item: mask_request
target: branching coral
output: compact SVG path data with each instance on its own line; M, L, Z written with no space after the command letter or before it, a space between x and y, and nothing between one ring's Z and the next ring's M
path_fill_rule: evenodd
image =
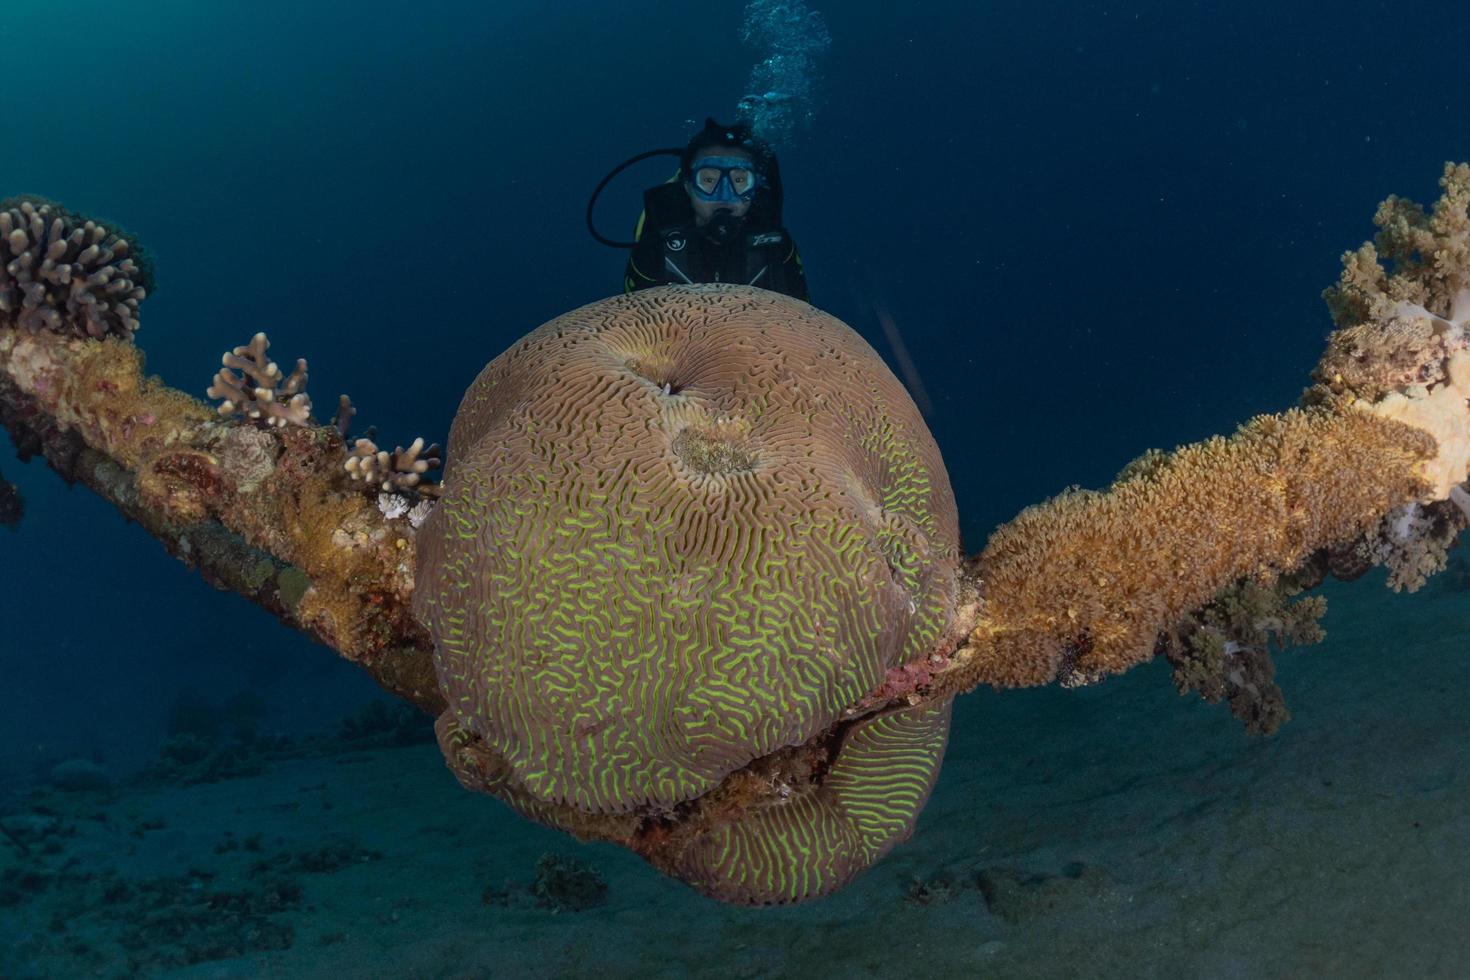
M417 437L407 449L399 445L392 453L379 449L371 439L361 437L355 441L343 466L351 478L378 487L385 492L428 489L426 485L421 482L428 471L442 465L442 451L437 444L426 446L422 437Z
M399 445L391 452L380 450L373 440L375 429L369 426L366 437L355 439L342 466L350 479L384 491L379 495L380 508L388 517L410 512L416 528L427 513L427 500L418 499L437 497L438 487L425 481L427 472L442 466L442 449L437 443L426 446L423 437L417 437L407 449ZM338 413L333 425L345 442L356 410L346 394L340 396Z
M343 394L339 396L338 409L333 421L333 425L342 439L346 441L351 425L352 420L357 413L357 409L352 403L348 395Z
M305 389L308 377L307 360L299 359L291 375L284 376L279 366L268 357L269 340L264 332L257 333L249 345L238 347L222 356L222 367L207 390L210 398L221 399L217 411L224 416L239 414L251 420L263 421L269 426L311 426L312 403ZM423 438L418 438L406 449L400 445L391 452L380 450L370 438L358 438L347 453L343 468L350 478L387 491L430 491L430 486L422 482L426 473L442 464L442 452L437 443L426 447ZM339 407L331 426L344 441L356 409L346 394L339 397Z
M270 345L265 332L258 332L248 345L237 347L222 356L222 367L206 392L210 398L221 399L218 410L221 415L242 414L251 420L262 420L273 426L305 426L311 423L311 401L305 390L308 375L306 359L299 359L290 376L283 376L281 369L266 353Z
M128 340L139 325L138 306L153 287L150 266L134 246L117 232L37 197L0 200L0 323L9 322L26 330L63 330L95 338L118 336Z

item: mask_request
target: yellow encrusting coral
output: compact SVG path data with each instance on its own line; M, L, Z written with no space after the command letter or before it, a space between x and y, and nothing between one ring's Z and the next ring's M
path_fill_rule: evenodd
M1414 468L1434 452L1433 440L1421 431L1358 411L1294 410L1253 420L1232 436L1187 446L1128 473L1106 493L1075 490L1027 510L997 532L971 568L985 601L981 620L935 689L944 692L984 683L999 687L1092 682L1151 658L1162 630L1239 578L1270 579L1302 562L1312 551L1358 537L1386 511L1419 495L1424 487Z
M1442 565L1441 556L1464 523L1438 505L1448 499L1470 514L1470 363L1470 165L1447 164L1440 184L1444 193L1431 210L1394 196L1378 208L1376 241L1344 255L1341 281L1324 294L1337 326L1300 409L1254 420L1229 439L1213 439L1166 454L1151 453L1133 463L1107 493L1074 491L1027 511L1000 530L968 570L984 600L978 624L927 693L936 697L983 683L1006 687L1050 682L1086 683L1151 658L1162 633L1242 579L1268 586L1324 548L1390 567L1392 585L1414 588Z

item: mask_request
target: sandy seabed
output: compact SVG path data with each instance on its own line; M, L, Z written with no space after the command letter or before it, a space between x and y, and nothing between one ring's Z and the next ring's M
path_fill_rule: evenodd
M325 752L270 762L260 774L193 785L131 785L107 793L49 791L12 805L4 819L29 853L0 836L0 978L92 977L596 978L951 976L1051 978L1470 977L1470 594L1443 581L1407 598L1366 582L1329 586L1328 642L1280 656L1280 680L1295 716L1275 738L1250 739L1224 709L1176 696L1160 664L1089 689L981 693L962 699L940 784L912 840L849 888L828 899L793 908L733 909L706 901L612 846L585 845L520 820L494 801L461 791L431 744ZM607 889L581 889L569 902L537 893L538 863L547 852L565 856L584 884L600 877Z

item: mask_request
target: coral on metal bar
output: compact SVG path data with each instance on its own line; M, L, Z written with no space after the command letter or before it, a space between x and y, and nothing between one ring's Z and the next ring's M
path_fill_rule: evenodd
M1316 639L1320 600L1291 600L1328 573L1350 578L1379 562L1406 588L1434 572L1470 509L1470 166L1446 167L1443 197L1430 212L1394 197L1380 209L1378 242L1345 256L1343 279L1327 296L1338 327L1299 407L1250 420L1233 435L1139 458L1106 491L1072 491L1019 514L973 560L960 561L955 507L942 461L911 400L872 350L843 324L795 300L743 286L666 287L592 304L546 325L486 367L455 418L439 504L409 499L433 456L421 443L392 455L364 447L350 468L381 494L375 503L347 475L344 426L254 425L219 415L141 375L141 357L128 343L0 322L0 416L21 449L102 493L186 560L333 646L431 713L446 760L464 786L491 793L534 821L630 847L658 868L721 900L760 905L809 899L839 888L910 834L943 759L952 697L973 687L1092 683L1164 653L1181 688L1228 703L1252 730L1270 732L1286 718L1268 648ZM237 354L270 382L263 345ZM236 389L265 384L242 367Z
M1237 579L1271 584L1324 549L1390 567L1392 587L1413 589L1444 565L1443 555L1467 520L1459 507L1470 462L1470 165L1447 164L1440 182L1443 194L1431 210L1393 196L1378 209L1376 242L1344 255L1341 280L1324 294L1336 326L1299 409L1254 420L1229 439L1216 439L1157 457L1104 494L1074 493L1029 510L997 532L973 566L984 591L984 613L940 689L987 683L999 686L1096 679L1152 657L1162 633Z
M85 340L69 334L0 326L0 419L25 457L40 455L67 481L82 483L101 495L217 586L239 592L362 666L389 690L429 710L441 703L428 654L427 637L408 612L416 532L405 517L388 519L342 472L343 444L333 428L316 426L262 427L223 418L201 402L144 375L141 352L121 339Z
M1211 439L1167 454L1147 470L1126 476L1105 492L1073 491L1027 510L996 532L973 565L985 604L980 622L952 659L941 686L950 691L982 683L999 687L1092 682L1151 659L1163 630L1240 579L1268 582L1303 563L1315 551L1355 540L1391 509L1417 498L1427 487L1418 465L1435 454L1435 441L1424 431L1353 408L1339 412L1294 410L1253 420L1232 437Z

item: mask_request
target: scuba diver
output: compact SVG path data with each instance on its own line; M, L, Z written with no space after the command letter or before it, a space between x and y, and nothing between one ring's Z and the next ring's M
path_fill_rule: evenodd
M801 259L793 240L782 224L782 187L775 153L769 145L753 135L747 123L724 126L709 118L683 149L659 149L635 156L614 169L596 188L588 205L587 223L595 239L606 245L633 249L623 276L625 292L666 284L721 282L752 285L809 300ZM680 168L669 181L644 191L644 209L632 242L613 242L598 233L592 222L593 207L602 189L623 169L643 159L660 155L678 155Z

